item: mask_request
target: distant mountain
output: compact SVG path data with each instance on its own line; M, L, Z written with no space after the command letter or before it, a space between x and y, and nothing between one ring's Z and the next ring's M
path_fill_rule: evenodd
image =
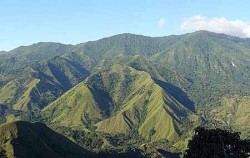
M28 103L42 108L66 91L84 79L95 69L113 61L114 57L125 56L133 56L138 55L147 58L154 63L163 67L167 67L189 81L192 86L188 84L181 89L185 88L192 99L198 105L207 104L208 100L214 99L211 95L215 96L215 92L219 91L219 95L216 99L224 95L227 90L230 93L247 93L249 85L249 73L244 73L249 71L248 65L250 57L249 53L250 48L248 40L204 31L195 32L195 33L176 36L158 37L154 38L139 35L127 34L118 35L96 41L88 42L74 46L72 45L65 45L57 43L38 43L30 46L20 47L2 55L0 61L1 83L1 87L14 80L19 84L18 87L23 87L17 92L24 93L24 87L36 78L41 80L33 89L38 87L33 100ZM202 101L197 93L206 98ZM13 102L17 101L18 98L14 98Z
M14 113L26 120L29 120L37 115L36 111L38 111L43 108L48 104L56 99L65 92L86 78L90 73L89 62L89 58L80 56L77 54L71 51L73 46L54 43L38 43L30 46L20 47L0 55L0 105L1 105L0 109L2 113L0 121L5 122L8 116ZM63 55L68 53L68 57ZM88 70L84 68L88 68Z
M28 122L21 121L0 125L0 157L6 157L10 158L12 157L25 158L29 157L30 158L38 158L36 157L45 158L54 158L58 157L63 158L63 157L68 158L75 158L79 157L80 158L87 157L91 156L90 153L66 138L58 133L51 130L51 129L40 123L30 123Z

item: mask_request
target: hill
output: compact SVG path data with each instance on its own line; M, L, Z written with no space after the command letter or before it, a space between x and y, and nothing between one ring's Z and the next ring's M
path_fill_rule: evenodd
M196 122L198 119L192 111L179 102L167 92L164 88L157 84L149 74L143 71L139 71L126 65L115 64L105 69L98 71L76 86L66 93L43 110L44 116L50 123L54 123L58 125L75 127L79 126L88 127L95 125L98 131L108 133L123 133L127 134L133 131L137 132L145 138L155 140L163 139L174 140L180 137L183 129L192 128L192 122Z

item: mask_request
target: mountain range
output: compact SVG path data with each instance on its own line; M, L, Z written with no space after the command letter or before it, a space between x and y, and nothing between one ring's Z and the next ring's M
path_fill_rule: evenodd
M100 150L118 148L127 143L113 145L113 141L119 136L119 141L128 139L131 147L140 148L140 144L150 144L160 142L155 147L163 147L170 152L182 152L185 148L188 140L193 133L192 130L199 125L210 124L236 131L242 132L242 137L249 138L249 116L247 112L250 105L249 99L250 85L250 40L204 31L199 31L193 33L161 37L152 37L130 34L123 34L75 45L67 45L49 42L43 42L27 46L22 46L8 52L0 52L0 119L2 123L21 120L42 122L76 142L78 141L66 130L93 132L105 142ZM90 146L84 145L85 149Z

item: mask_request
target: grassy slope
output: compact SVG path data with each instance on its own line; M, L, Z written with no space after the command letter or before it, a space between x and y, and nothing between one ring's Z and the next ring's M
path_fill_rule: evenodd
M37 65L35 68L36 71L34 76L42 81L37 85L36 89L36 93L34 93L34 98L33 103L35 104L41 109L43 108L56 99L65 92L80 82L84 79L85 79L89 72L81 65L78 64L73 61L68 60L62 57L54 57L54 58L44 63Z
M49 105L44 109L42 110L43 116L49 120L46 121L49 121L54 124L59 124L63 126L68 126L72 127L79 126L87 126L94 120L98 120L102 119L101 111L100 110L95 102L93 98L93 95L85 84L86 83L82 82L63 95L58 99Z
M52 123L58 123L67 126L85 126L91 123L96 123L97 131L109 133L125 133L127 134L133 130L137 130L140 134L146 138L154 140L158 140L162 138L173 140L180 136L180 132L185 125L182 124L191 121L191 118L194 114L168 94L163 88L156 84L149 74L123 65L115 64L112 66L97 72L88 78L83 82L79 84L43 110L44 116ZM102 94L102 100L98 100L99 96L95 98L93 94L98 95ZM151 130L155 130L154 134L150 134Z
M25 94L27 83L35 79L39 79L40 81L34 89L34 93L30 97L34 98L31 101L33 105L41 109L49 103L57 98L63 93L75 85L83 80L89 73L79 61L74 61L74 59L69 59L63 58L63 54L70 52L72 45L65 45L57 43L44 43L40 43L34 44L30 46L20 47L13 50L9 52L4 54L3 58L0 59L0 87L4 87L8 82L14 81L18 83L18 87L20 90L18 94L10 104L12 104L8 107L12 107L19 99L19 101L21 96Z
M211 116L215 118L216 120L225 125L231 127L235 130L237 131L241 131L244 138L248 138L250 137L249 133L250 125L249 119L250 121L250 97L248 96L244 96L234 95L236 96L228 97L223 97L221 101L221 106L211 111Z
M25 86L25 91L22 95L13 106L13 109L17 110L26 111L28 110L29 106L29 104L31 100L30 95L31 97L32 90L39 82L40 80L39 79L35 79Z
M142 72L132 69L132 74L135 73L138 75L132 85L132 89L129 95L125 97L124 102L121 106L121 110L116 114L112 117L98 123L97 124L97 130L100 131L110 133L127 133L133 129L139 130L139 134L148 139L155 140L163 139L174 140L180 136L183 124L185 118L188 123L191 119L192 113L172 97L163 90L163 88L156 84L149 74L145 72ZM153 129L154 133L150 133Z
M145 106L146 106L145 101L149 98L148 89L150 89L152 85L151 80L151 78L147 73L138 71L134 69L130 68L128 68L129 73L125 78L125 76L123 75L119 77L119 81L115 83L115 89L110 91L113 93L111 94L117 103L119 107L119 111L113 116L101 122L97 123L97 130L109 133L127 133L132 129L134 125L144 118L143 114ZM112 67L110 74L117 73L118 70L123 71L127 68L123 68L119 65L115 65L115 67ZM126 81L126 78L131 78L131 82L127 86L122 84L125 79ZM125 91L120 90L125 88L130 89L130 91L126 94L127 93L122 94L121 92L127 92ZM118 102L118 99L122 100L120 101L122 102Z
M0 89L0 104L3 104L9 101L13 98L16 93L18 86L16 82L12 81L10 82Z

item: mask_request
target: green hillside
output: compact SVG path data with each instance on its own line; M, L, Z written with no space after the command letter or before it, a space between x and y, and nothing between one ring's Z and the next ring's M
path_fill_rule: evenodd
M227 94L232 95L236 94L249 95L250 80L249 71L249 45L247 40L208 32L202 31L184 35L182 39L166 50L162 52L154 54L151 58L153 60L162 63L167 67L177 72L189 80L192 85L186 88L187 92L195 103L199 106L206 104L210 105L219 100L222 96Z
M103 118L101 110L98 108L98 104L95 102L93 94L91 93L89 89L85 84L86 83L82 82L67 92L58 99L46 107L42 112L43 112L45 116L44 116L48 122L63 125L61 126L76 127L82 126L84 127L89 126L91 122L95 120L99 120Z
M224 97L221 99L221 103L219 107L216 108L211 111L211 116L213 116L215 120L216 120L222 125L230 128L230 126L233 130L238 131L242 133L242 137L246 138L250 138L249 131L250 133L250 121L249 123L250 115L250 97L248 96L242 96L236 95L232 97Z
M96 63L96 67L101 67L114 61L115 57L126 56L130 57L138 55L149 59L155 66L153 67L161 67L161 69L167 68L180 75L180 78L185 81L189 81L182 85L173 81L169 83L174 83L188 94L191 99L199 108L205 105L209 106L214 103L219 101L221 97L227 94L232 95L236 94L243 95L249 95L250 80L249 79L249 68L248 64L250 59L249 54L250 49L248 40L230 36L203 31L194 32L194 33L177 36L157 37L155 38L129 34L123 34L114 36L96 41L84 43L85 44L76 45L76 52L80 52L87 55L93 59ZM151 68L148 72L153 70ZM161 80L163 78L157 78Z
M155 140L163 139L174 140L180 137L181 132L184 128L191 128L194 126L190 121L198 121L198 118L189 110L183 105L176 100L154 81L149 74L143 71L139 71L128 66L115 64L103 70L100 70L89 77L84 81L73 88L43 110L46 120L53 124L59 124L63 126L74 127L81 126L88 127L95 123L97 131L108 133L123 133L128 134L133 131L137 132L145 138ZM185 125L190 123L189 127Z
M155 38L138 35L128 34L122 34L98 40L76 45L65 45L57 43L38 43L30 46L20 47L1 55L0 64L1 79L0 84L1 88L14 79L18 79L19 86L25 87L26 80L32 81L36 78L41 80L38 86L39 91L34 100L38 107L42 108L60 96L60 95L80 82L97 69L102 68L114 62L114 59L123 58L118 61L130 63L132 67L145 71L158 80L164 80L168 79L167 82L173 84L185 91L192 100L198 107L218 101L221 97L227 93L231 95L237 94L242 95L249 95L249 73L244 73L249 71L248 63L250 58L248 53L250 49L248 40L238 38L204 31L199 31L194 33L176 36L156 37ZM147 58L148 63L144 64L136 56L143 58ZM178 79L173 79L174 74L179 74ZM136 57L138 62L132 62ZM163 72L168 70L167 74ZM147 67L149 62L151 65Z
M14 70L7 74L2 73L3 79L2 81L3 85L1 89L8 87L10 83L14 83L18 84L16 91L19 90L17 95L9 90L0 93L6 93L0 96L2 97L1 101L3 103L8 99L8 106L14 106L14 109L27 111L29 108L17 108L18 104L26 97L30 98L30 101L26 101L22 102L23 106L28 107L28 103L34 105L32 106L40 109L44 107L49 103L81 81L86 77L89 73L84 67L78 64L61 57L55 57L45 62L38 63L36 64L32 64L27 67L22 69ZM40 80L35 85L29 82L32 82L36 80ZM12 89L14 91L13 87Z
M27 111L29 107L28 107L31 100L30 95L31 97L32 90L39 82L39 80L37 79L35 79L24 87L25 88L24 93L17 101L15 105L14 103L13 109L18 110Z
M4 104L12 99L16 93L18 87L16 82L12 81L10 82L0 89L0 94L1 98L0 100L0 104Z
M0 122L11 122L15 120L42 121L51 126L57 125L61 128L68 128L88 131L103 135L103 141L112 144L108 139L120 141L129 140L131 144L160 142L160 147L167 139L168 149L181 151L185 146L193 128L201 124L211 124L215 122L226 128L242 132L242 136L249 138L248 123L248 110L250 91L250 66L250 45L249 40L205 31L199 31L192 33L175 36L151 37L129 34L121 34L94 41L73 45L66 45L58 43L43 42L27 46L22 46L8 52L0 52ZM71 138L70 134L64 134Z

